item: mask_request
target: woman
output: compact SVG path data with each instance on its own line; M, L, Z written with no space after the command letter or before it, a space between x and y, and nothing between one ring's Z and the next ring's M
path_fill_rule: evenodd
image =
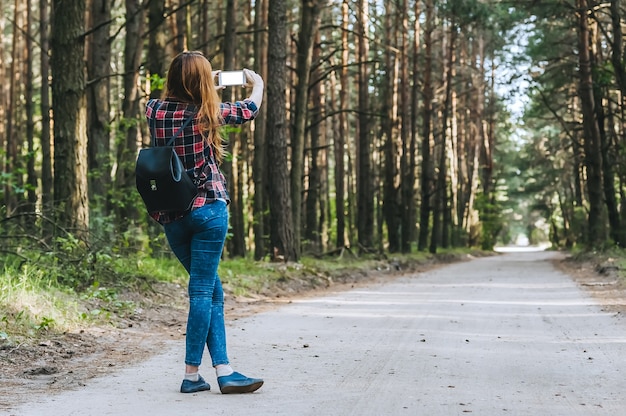
M188 212L161 212L153 214L153 218L162 224L170 247L189 274L189 307L186 336L185 375L180 390L183 394L209 390L210 386L198 373L205 345L207 345L221 393L246 393L255 391L263 385L263 380L244 376L231 368L227 354L224 317L224 293L217 272L228 226L228 215L227 206L230 201L224 176L218 168L225 154L219 128L225 124L241 124L255 119L262 101L264 84L262 78L251 70L244 70L248 86L252 87L250 98L233 103L220 103L214 80L218 71L213 71L210 62L199 52L183 52L174 58L170 65L162 100L154 99L147 102L146 117L153 122L156 145L163 145L183 124L188 117L192 117L192 122L187 125L175 140L175 148L188 172L198 187L198 195Z

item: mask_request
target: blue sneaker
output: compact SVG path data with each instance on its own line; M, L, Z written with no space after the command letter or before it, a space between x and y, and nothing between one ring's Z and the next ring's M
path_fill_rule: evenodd
M196 382L185 379L183 381L180 390L181 393L193 393L197 392L210 390L210 386L200 375Z
M234 372L227 376L222 376L217 378L218 383L222 394L245 393L250 393L255 391L263 385L264 381L261 379L249 378L237 372Z

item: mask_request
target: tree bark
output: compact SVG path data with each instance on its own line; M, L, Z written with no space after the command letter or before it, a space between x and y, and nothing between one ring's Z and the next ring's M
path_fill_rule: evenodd
M604 241L602 200L602 165L600 139L600 134L594 109L595 103L593 92L593 80L590 55L590 44L587 0L577 0L578 28L579 86L579 90L583 119L585 162L587 173L587 190L589 197L589 203L587 239L586 244L589 249L596 248Z
M90 26L96 29L89 38L89 58L87 62L89 85L87 90L88 122L88 147L90 179L89 183L90 195L90 206L104 216L109 214L109 204L111 181L111 170L112 164L110 150L111 141L110 134L110 79L111 57L110 35L111 7L110 0L92 0L90 16Z
M395 42L399 35L397 25L391 20L394 13L393 3L389 2L385 6L385 38L389 46L384 52L386 77L384 77L381 94L382 98L382 106L381 113L383 117L381 121L381 130L384 141L384 165L383 170L384 174L383 193L383 215L387 228L388 249L390 253L398 252L401 247L401 204L398 186L402 186L400 179L399 160L402 156L398 147L398 101L399 57L400 51ZM407 80L400 79L400 83Z
M53 193L54 185L52 165L53 158L51 140L50 91L50 84L48 80L50 73L49 44L49 12L50 4L49 0L40 0L39 6L40 10L40 68L42 81L40 94L41 128L41 151L42 155L41 170L41 190L42 208L44 215L48 215L53 203Z
M61 0L53 0L53 18L51 40L52 57L51 61L52 83L52 98L54 113L54 193L59 225L85 237L89 224L89 214L87 172L86 100L85 95L84 28L85 2L68 2Z
M319 65L319 61L321 54L319 43L319 33L317 32L315 36L315 45L313 49L312 62L315 66L313 80L311 87L310 98L311 108L310 115L311 121L309 129L310 145L309 149L310 155L308 159L308 169L306 173L307 182L306 192L304 200L304 233L303 237L309 246L308 248L314 252L321 252L321 236L319 232L319 227L320 217L323 212L323 207L320 203L321 191L321 161L322 155L325 150L322 146L323 132L323 126L324 102L321 87Z
M165 17L165 0L150 0L147 6L148 8L148 50L146 56L146 69L148 74L151 78L150 91L150 98L159 98L162 92L162 83L157 78L163 78L163 82L166 75L167 66L166 51L166 33L164 29ZM108 1L106 0L97 0L100 1Z
M34 212L38 198L38 179L35 164L35 158L36 150L34 136L35 132L34 125L34 104L33 93L34 89L33 82L34 77L33 68L33 35L32 31L33 23L33 19L32 15L34 11L32 7L32 0L26 0L26 15L25 44L24 52L26 69L25 80L25 101L27 154L34 155L26 160L27 181L28 186L26 188L28 205L26 209L30 212ZM30 223L25 225L32 231L34 224Z
M209 18L211 9L210 4L210 0L201 0L200 5L200 36L201 44L199 49L203 51L204 55L208 57L210 56L209 41L210 43L210 33L211 23ZM260 0L254 3L265 3Z
M412 47L413 51L412 74L413 84L411 88L410 133L409 156L409 170L405 179L406 183L402 186L404 191L408 197L404 197L407 208L408 222L411 232L403 235L410 238L411 245L416 239L417 204L415 196L417 192L416 186L417 162L418 125L419 103L419 90L416 76L420 71L419 53L420 49L420 32L421 30L420 19L414 19L414 34ZM415 14L419 16L421 14L420 5L420 0L416 0L414 7Z
M346 247L346 241L345 190L345 178L346 172L344 158L345 160L345 139L347 136L348 126L347 117L348 95L348 73L349 47L348 43L349 9L348 0L344 0L342 4L341 65L338 73L339 85L339 99L338 134L333 138L333 142L335 165L335 178L334 182L336 195L335 200L335 210L337 219L336 232L336 247Z
M294 229L294 238L296 242L296 249L299 253L300 249L302 214L304 163L304 146L306 134L306 123L308 114L309 86L312 61L312 54L316 33L319 27L321 6L324 0L301 0L301 18L296 63L296 70L297 82L295 92L294 134L292 138L291 177L292 214Z
M358 121L357 160L357 225L359 246L364 249L371 249L373 244L374 216L373 180L372 176L371 147L369 113L369 64L364 62L368 60L369 54L369 31L368 27L369 15L369 6L367 0L357 0L357 14L358 58L361 62L358 68L358 108L360 115Z
M243 195L243 168L242 163L243 159L243 145L241 133L228 132L227 149L233 157L225 161L222 166L227 179L231 201L230 208L230 227L231 237L226 244L229 256L244 257L246 253L245 240L245 228L243 210L244 206ZM234 0L226 0L226 17L225 34L223 39L222 48L224 52L224 64L222 69L227 70L237 69L236 51L237 35L237 20L238 2ZM227 87L222 92L222 100L227 101L232 101L236 99L233 92L233 87Z
M9 97L8 82L0 83L0 113L5 119L0 122L0 149L4 149L6 152L7 146L8 136L6 135L7 131L8 123L6 123L8 113ZM3 79L7 79L9 74L9 68L6 67L4 59L6 50L5 52L4 42L0 42L0 76ZM0 33L6 33L6 18L4 14L0 12ZM7 164L6 155L0 158L0 172L7 172L6 167ZM7 190L2 183L1 185L3 194ZM2 197L4 203L4 194Z
M400 99L399 114L401 122L400 129L400 138L402 146L400 169L401 173L401 217L401 249L403 253L409 253L415 232L415 221L412 214L414 210L414 184L415 174L413 137L411 133L411 104L410 91L417 88L411 85L409 73L409 8L407 0L402 0L400 38L400 81L401 85L399 99ZM419 37L419 31L414 36Z
M187 28L187 17L188 11L187 6L184 6L186 0L178 0L176 5L177 9L175 14L176 30L176 37L175 41L176 49L176 53L179 53L183 51L188 49Z
M420 226L418 244L418 250L423 251L427 249L430 224L431 204L430 202L433 176L431 162L431 124L433 107L432 64L432 40L434 13L434 7L433 0L427 0L425 4L425 13L426 11L424 38L424 46L425 50L423 97L424 97L423 118L423 131L421 152L422 158L421 165L420 196L421 194L420 209Z
M611 142L606 130L606 112L603 105L594 105L594 109L598 127L600 142L602 165L602 176L604 199L608 218L609 234L614 244L623 247L626 242L624 229L622 229L617 198L617 192L615 186L615 176L613 154ZM603 63L603 57L601 56L602 40L598 37L599 23L594 19L590 25L591 48L590 55L590 63L592 68L597 68ZM602 103L605 98L605 89L600 85L594 85L593 91L594 99L594 103ZM610 101L609 96L606 101Z
M620 103L622 107L626 105L626 73L624 60L623 34L621 24L622 26L621 11L621 0L611 0L610 3L611 18L612 24L612 38L613 42L611 56L611 61L614 68L614 72L617 84L621 93L620 99Z
M122 104L122 112L125 122L120 130L124 133L124 141L117 151L118 166L116 180L116 187L119 193L118 198L124 201L118 211L118 224L124 229L130 221L136 220L139 216L138 207L133 203L135 193L134 172L136 158L138 150L138 145L141 141L140 130L138 125L142 112L140 108L140 96L138 86L139 68L142 61L143 32L145 16L145 10L142 6L140 0L126 0L126 31L124 51L124 73L123 80L124 96Z
M19 158L21 138L19 136L19 129L15 127L18 122L16 115L17 111L16 107L20 93L18 89L21 84L19 78L23 72L18 70L18 65L20 61L20 52L19 48L22 2L19 0L15 0L13 12L13 28L11 50L11 60L9 76L8 100L6 110L6 117L5 166L4 170L7 174L7 179L4 185L4 203L7 215L12 215L18 207L19 199L15 190L21 188L21 176L16 174L21 167L21 158Z
M611 54L611 60L614 70L616 81L620 92L619 97L619 110L623 112L626 107L626 71L624 65L623 34L621 26L622 22L621 16L622 12L621 5L621 0L611 0L611 14L613 41L613 46ZM609 210L609 217L611 225L611 232L613 240L621 247L626 247L626 232L622 226L622 218L619 212L618 204L616 198L617 193L614 187L614 174L613 163L605 163L604 181L605 185L605 194L607 198L607 207ZM626 134L626 120L625 121L622 113L619 132L623 138ZM610 158L608 145L603 145L604 153L602 158ZM612 192L610 196L607 192Z
M298 253L294 238L287 156L286 94L286 55L287 51L286 36L286 6L284 0L270 0L268 17L269 37L268 42L271 46L268 53L268 78L267 87L268 107L273 111L268 111L267 118L269 189L270 213L270 239L273 251L272 258L287 261L298 261Z
M268 252L266 233L267 228L267 217L266 213L269 203L267 196L268 179L267 160L267 144L266 139L267 123L267 105L262 105L258 116L255 122L254 139L253 177L254 183L253 217L254 243L254 259L261 260ZM257 0L255 4L255 19L254 23L255 29L254 44L256 71L267 81L267 55L268 45L267 34L268 0Z
M448 124L451 112L452 94L452 83L454 72L455 59L456 27L454 16L450 23L450 29L448 38L446 63L445 68L445 96L442 110L441 111L441 139L439 143L439 152L438 171L435 190L435 201L433 213L433 226L431 238L430 253L436 253L438 247L447 248L449 245L449 227L445 226L446 211L449 209L448 198L448 167L447 163L448 157L448 137L450 129Z

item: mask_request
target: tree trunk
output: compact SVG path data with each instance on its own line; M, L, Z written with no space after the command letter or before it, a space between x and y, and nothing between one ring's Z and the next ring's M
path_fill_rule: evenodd
M319 62L321 55L319 32L316 32L315 39L316 41L313 50L312 61L315 65L314 78L314 83L311 87L311 95L310 100L313 111L310 112L311 118L310 131L310 155L308 173L308 184L305 201L305 216L304 239L309 242L310 248L316 252L320 252L322 243L320 232L321 217L324 212L324 207L321 202L322 190L322 171L321 167L323 156L326 151L325 144L325 138L323 121L324 119L324 96L322 92L322 80L320 80L321 72L319 69Z
M229 247L229 253L231 256L246 257L246 244L245 240L247 232L244 216L245 201L244 198L244 180L245 164L247 159L248 132L241 132L232 136L233 154L233 166L230 184L231 190L230 194L231 198L230 214L231 236Z
M450 25L450 29L448 38L446 63L445 68L445 97L441 113L441 141L437 144L439 148L438 172L435 189L435 202L433 212L433 225L429 252L436 253L438 247L446 248L449 244L448 235L449 230L444 227L446 211L448 207L447 179L448 175L447 163L448 135L450 131L448 123L450 116L452 92L452 83L455 60L456 24L453 16Z
M481 221L483 226L482 235L481 248L485 250L493 250L497 241L497 237L501 230L500 219L500 213L496 197L494 173L495 168L494 163L495 162L494 155L496 147L495 126L496 121L495 106L496 96L495 89L496 65L493 59L490 59L491 63L491 68L489 80L489 95L486 119L483 123L483 135L484 139L483 144L484 158L482 163L483 167L483 202L486 202L481 213ZM484 76L482 79L488 79Z
M609 234L614 244L624 248L625 239L624 230L622 229L617 198L617 192L615 188L615 176L613 154L611 140L607 137L606 124L606 115L604 105L594 105L594 109L598 127L600 142L602 165L602 173L604 200L608 216ZM592 50L590 54L590 63L592 68L598 68L604 60L601 54L602 49L601 40L598 36L598 23L594 20L590 27L590 31ZM593 91L594 97L594 103L602 103L605 98L604 88L599 85L594 85ZM606 97L609 102L611 97Z
M403 235L408 237L411 245L416 239L416 229L415 225L417 221L416 204L416 196L417 190L415 185L416 183L417 164L416 160L417 156L418 130L419 98L419 90L416 76L421 72L419 57L420 45L420 19L413 19L414 25L414 34L412 47L413 51L412 74L413 83L411 90L410 135L408 172L402 187L404 192L403 203L407 205L408 222L411 232ZM415 14L419 16L421 13L419 0L416 0L414 7Z
M126 0L126 31L124 51L124 73L123 80L124 96L122 104L122 111L125 122L120 130L124 133L125 140L118 149L117 155L118 165L116 181L116 188L119 193L118 198L124 201L118 212L118 223L123 229L127 227L129 221L136 220L139 216L138 208L133 202L135 198L134 168L140 140L140 130L138 125L142 112L140 108L140 96L138 86L139 69L142 57L143 33L145 10L142 6L140 0Z
M452 214L455 215L456 230L454 234L452 243L456 246L463 246L467 245L467 240L466 223L470 191L469 184L469 163L472 154L471 149L468 145L469 118L465 111L459 111L457 120L458 130L456 134L457 139L455 144L456 166L456 183L452 182L453 192L456 190L456 200L455 209ZM461 45L459 66L463 67L467 65L467 42L463 41ZM459 94L458 101L458 108L467 108L469 102L467 94ZM467 78L464 74L462 81L467 82Z
M25 102L27 151L29 155L36 155L34 135L34 117L33 80L34 76L33 69L33 35L32 30L33 24L33 19L32 15L34 12L32 6L32 0L26 0L26 8L25 51L24 49L26 70L25 79ZM27 160L27 197L28 203L27 208L29 212L34 212L38 198L38 180L35 165L35 157L29 157ZM25 224L29 229L33 230L34 223Z
M176 30L176 37L175 41L176 49L176 53L179 53L183 51L188 49L187 28L187 16L188 12L186 4L186 0L178 0L176 6L177 10L175 14ZM227 0L227 4L230 0Z
M424 73L423 95L424 99L423 116L423 132L421 154L422 154L421 169L421 186L420 225L418 245L418 250L423 251L427 248L430 224L429 224L431 209L430 201L432 189L432 178L433 176L431 162L431 123L433 107L432 64L432 38L434 14L434 7L433 0L426 0L425 6L426 16L425 20L424 41L425 53L423 75Z
M6 151L7 147L8 137L6 136L8 125L7 121L9 100L8 83L3 81L0 85L0 115L6 119L0 121L0 149ZM4 61L6 54L4 42L0 42L0 77L5 80L8 79L10 68L7 68ZM6 33L6 18L4 13L0 13L0 33ZM3 155L0 159L0 172L8 172L6 168L7 164L6 155ZM3 198L2 203L5 203L4 198L4 193L6 189L3 184L0 184L2 188L0 191L3 193L2 198Z
M296 63L296 69L297 83L295 93L294 135L292 139L291 178L292 214L294 229L294 238L296 242L296 249L299 254L300 246L304 165L304 147L306 132L306 125L309 95L309 86L314 39L320 23L320 12L323 0L302 0L301 5L301 20Z
M9 90L5 122L6 122L5 172L7 173L7 179L5 183L4 196L4 203L7 215L10 216L14 213L18 206L19 200L15 190L21 188L20 180L21 176L16 174L21 168L20 164L21 158L19 159L21 138L19 136L19 128L15 128L18 122L16 117L19 92L18 78L23 73L17 69L20 61L19 38L20 40L21 14L22 2L19 0L15 0L13 12L13 29L11 51L11 60L8 84L9 84Z
M458 99L456 91L453 87L451 91L450 116L450 139L448 147L449 179L449 193L448 206L444 213L444 230L442 244L443 248L458 246L459 223L456 214L458 211L458 192L460 183L458 176L459 167L458 166L458 156L457 152L458 148L457 144L458 140ZM456 70L457 66L455 57L455 61L453 69L452 80L457 80L457 75Z
M53 192L54 184L52 166L51 128L50 105L50 85L48 80L50 75L49 52L49 9L50 5L49 0L40 0L39 6L40 10L40 67L42 81L40 95L40 108L42 120L41 129L41 151L42 155L41 168L41 191L42 207L44 215L48 215L53 203Z
M228 133L227 149L233 156L231 160L226 160L222 166L227 179L231 201L230 208L230 231L232 235L227 244L227 249L230 256L244 257L246 253L245 238L246 234L243 211L244 206L243 195L243 173L242 168L243 154L242 133ZM222 47L224 54L224 64L222 70L233 70L237 68L236 54L237 50L234 46L237 42L237 19L238 4L236 0L226 0L226 24ZM236 99L233 93L233 87L227 87L222 92L223 101L232 101Z
M384 165L383 170L385 179L383 183L383 216L387 227L388 245L388 251L393 254L401 249L401 224L400 217L401 207L399 197L398 186L400 182L399 159L403 157L399 151L397 140L398 134L398 98L399 60L395 40L399 36L397 26L391 21L394 14L392 3L386 3L385 18L385 40L391 46L385 49L385 68L386 76L384 77L381 94L382 98L382 104L381 135L384 139Z
M413 137L411 133L411 106L412 102L410 92L417 86L412 86L409 74L409 8L407 0L402 0L400 40L400 80L401 84L400 95L399 115L401 119L400 138L402 145L402 152L400 169L401 173L401 205L402 210L401 217L401 249L403 253L409 253L414 236L415 226L415 221L412 214L414 210L414 186L415 174ZM419 31L414 35L419 38Z
M348 37L349 15L349 7L348 0L344 0L342 4L341 65L338 72L339 84L339 99L338 134L334 136L333 142L335 165L335 178L334 182L336 195L335 200L335 210L337 219L336 232L336 247L346 247L346 229L345 206L345 178L346 174L345 167L345 140L348 130L347 114L348 98L348 68L349 52Z
M211 9L210 0L201 0L200 5L200 38L201 44L199 49L203 52L205 56L210 57L210 50L209 46L211 29L210 12ZM260 0L254 3L266 3Z
M150 92L150 98L159 98L162 92L162 86L156 77L165 78L167 69L166 48L167 40L164 28L165 16L165 0L151 0L148 4L148 23L149 27L148 32L148 50L146 56L146 66L147 74L151 77ZM105 2L108 0L92 0L95 1L101 1Z
M593 81L590 54L590 44L588 16L588 8L585 0L577 0L577 11L579 20L578 29L578 39L579 75L580 79L579 90L583 119L585 162L587 173L587 191L589 196L588 233L586 244L589 249L596 248L604 241L603 222L602 161L601 157L600 134L594 109L595 105L593 91Z
M369 54L369 31L368 27L369 17L369 6L367 0L357 0L357 11L358 59L362 62L358 67L358 110L360 114L358 122L357 157L357 225L359 246L364 249L369 249L373 246L374 214L373 182L371 160L372 149L371 148L369 114L369 64L364 62L368 60Z
M90 17L91 19L90 26L97 29L92 33L89 39L89 57L87 64L89 84L87 92L88 122L88 147L90 179L89 183L90 195L90 206L98 211L100 215L107 216L109 212L109 195L111 184L111 169L112 165L110 153L110 90L111 47L109 42L111 15L110 0L92 0Z
M269 184L270 218L270 239L273 251L272 258L287 261L298 261L298 253L294 239L287 157L286 104L286 57L287 49L286 38L287 34L286 25L286 6L284 0L270 0L268 18L269 37L268 42L272 46L268 53L268 77L267 86L268 108L272 109L267 115L268 158Z
M478 46L480 63L478 65L478 85L475 104L475 115L474 122L477 132L476 143L479 149L479 160L480 184L482 187L482 194L479 199L476 194L476 200L480 206L479 218L481 227L480 238L481 248L488 250L493 249L490 237L491 233L492 208L491 207L493 200L493 150L491 133L488 124L492 116L485 111L486 81L486 70L485 63L486 59L485 44L485 39L480 37Z
M266 233L267 209L269 202L267 196L268 179L267 160L266 124L267 112L267 105L262 105L255 124L254 137L254 150L253 169L254 191L253 210L254 222L253 226L254 232L254 260L261 260L268 252ZM256 71L267 81L267 53L268 47L267 32L263 29L267 28L268 10L268 0L255 1L255 19L254 23L255 29L254 44Z
M84 2L68 2L61 0L53 0L53 18L51 40L52 57L51 61L52 83L52 97L54 113L54 193L59 225L76 233L80 236L86 236L89 222L86 119L84 40L83 41L85 8Z
M622 21L621 16L622 12L621 5L621 0L611 0L610 5L612 25L612 35L613 46L611 56L611 61L614 68L614 72L617 84L621 93L620 98L620 104L623 108L626 104L626 72L624 60L624 55L622 26ZM626 121L621 122L625 123Z
M611 13L613 40L613 46L611 56L611 61L613 65L617 84L620 92L618 108L623 112L626 107L626 71L624 66L623 35L621 27L622 22L621 15L621 0L611 0ZM621 225L622 221L616 197L617 193L614 187L614 174L613 163L604 163L604 173L605 195L607 199L607 207L609 210L609 218L611 226L611 234L614 241L621 247L626 247L626 232ZM623 137L626 133L626 120L622 118L618 125L620 126L619 133ZM602 148L604 149L603 159L609 158L608 145L603 144ZM612 192L609 196L608 192Z
M316 222L318 227L317 232L322 251L326 251L330 244L330 231L332 227L331 222L332 217L330 201L329 170L330 149L329 138L329 130L332 129L332 121L329 126L327 111L328 105L328 98L326 84L321 82L322 72L321 65L316 65L316 79L320 80L317 84L318 91L315 93L319 95L318 106L322 110L319 115L319 123L314 123L320 125L319 142L319 195L319 220ZM322 58L322 45L319 30L316 42L316 62L319 63Z

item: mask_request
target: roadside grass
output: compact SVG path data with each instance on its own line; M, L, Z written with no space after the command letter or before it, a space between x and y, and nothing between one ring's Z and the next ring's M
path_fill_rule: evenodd
M599 268L605 267L605 269L610 269L606 271L614 271L622 284L623 284L626 279L626 250L620 249L613 249L607 253L606 257L603 258L603 263L599 264Z
M3 261L4 269L0 275L0 340L15 343L34 341L46 337L95 325L115 325L122 319L131 316L157 294L154 287L161 285L187 286L187 273L174 257L153 258L143 254L133 256L100 255L87 263L65 262L59 257L52 262L36 262L16 264ZM441 252L435 256L425 253L383 256L373 254L356 256L351 253L322 257L303 257L299 263L280 263L242 258L222 260L218 271L226 292L237 297L273 296L280 287L284 292L309 290L321 287L327 287L346 278L354 280L373 272L397 272L417 270L422 265L436 261L453 262L477 251L468 250L450 250Z
M79 302L74 293L47 278L45 270L25 266L20 269L6 268L0 275L0 339L6 339L10 337L21 340L31 338L36 338L48 331L62 332L70 330L80 325L81 318Z
M571 260L575 262L592 264L596 272L603 274L611 274L615 276L620 284L626 284L626 250L618 248L613 247L605 249L600 249L592 251L588 251L580 249L574 249L569 252Z

